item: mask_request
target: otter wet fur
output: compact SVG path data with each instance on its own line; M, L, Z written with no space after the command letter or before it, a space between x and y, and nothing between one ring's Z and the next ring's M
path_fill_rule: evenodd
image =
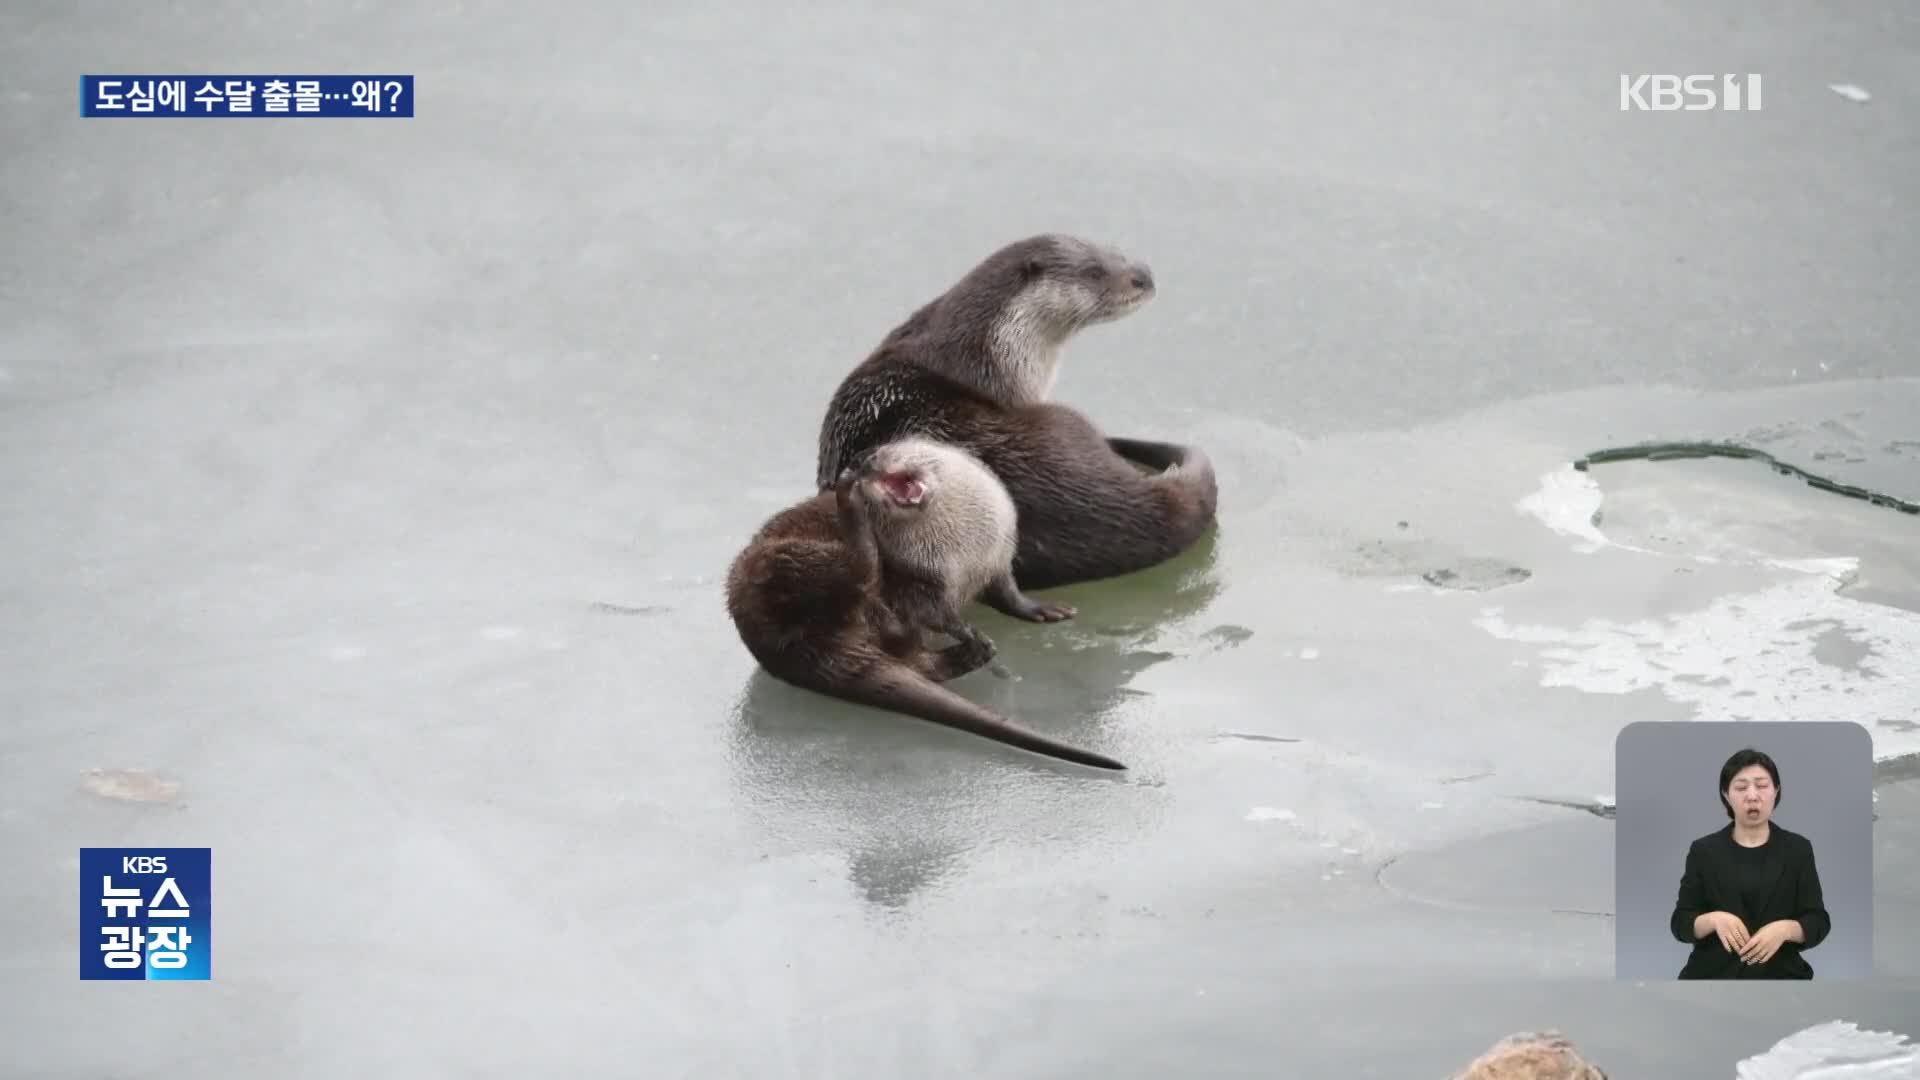
M1504 1037L1454 1076L1451 1080L1608 1080L1607 1074L1596 1065L1584 1058L1569 1039L1559 1032L1550 1031L1526 1032Z
M1041 234L1009 244L985 259L895 329L838 385L820 427L815 484L826 490L847 465L875 446L913 434L952 444L972 452L1003 481L1018 509L1020 528L1013 569L1021 588L1041 589L1118 576L1159 564L1187 549L1211 527L1217 511L1217 481L1211 460L1195 446L1106 436L1083 413L1048 400L1057 377L1061 347L1084 328L1122 318L1149 302L1157 290L1149 267L1109 247L1061 234Z
M976 598L1011 616L1041 623L1073 617L1072 607L1033 600L1020 592L1010 570L1018 529L1016 508L1002 485L971 454L926 440L906 439L878 447L840 472L832 489L772 515L732 563L727 578L727 608L744 645L766 672L786 683L844 700L903 713L1051 757L1105 769L1124 770L1122 762L1029 731L942 685L991 663L996 646L961 614ZM928 643L932 631L956 639L943 649Z

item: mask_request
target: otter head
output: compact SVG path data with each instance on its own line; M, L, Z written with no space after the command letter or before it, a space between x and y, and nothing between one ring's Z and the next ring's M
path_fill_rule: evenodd
M869 521L881 544L891 556L909 564L950 571L953 565L976 561L980 552L1008 542L1015 524L1015 510L1001 483L975 458L957 447L922 438L905 438L876 447L860 465L858 483Z
M1045 234L1011 245L1009 250L1019 282L1007 311L1011 320L1029 320L1049 335L1056 346L1089 325L1115 320L1136 311L1156 294L1151 268L1111 247L1063 234Z
M983 260L943 298L942 335L965 344L963 354L947 361L953 372L1007 405L1041 402L1049 395L1057 375L1059 350L1074 334L1091 325L1113 321L1138 310L1157 293L1150 267L1111 247L1066 234L1047 233L1016 241Z
M942 474L945 455L933 444L918 439L897 441L880 446L867 456L861 468L861 482L870 503L883 516L896 518L924 513L930 506L942 485Z

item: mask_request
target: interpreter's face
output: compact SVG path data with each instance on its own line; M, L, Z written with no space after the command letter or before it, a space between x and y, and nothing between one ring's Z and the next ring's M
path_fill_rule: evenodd
M1751 827L1768 822L1774 809L1777 792L1767 771L1759 765L1752 765L1734 775L1725 793L1726 797L1734 812L1736 824Z

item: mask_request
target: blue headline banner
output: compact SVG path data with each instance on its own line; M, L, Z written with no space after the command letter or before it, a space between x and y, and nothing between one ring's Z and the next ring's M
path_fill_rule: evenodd
M80 853L80 979L89 980L177 981L210 979L211 917L211 853L209 848L81 848Z
M414 114L413 75L83 75L81 82L81 115L87 117L265 117L274 118L371 117L411 118Z

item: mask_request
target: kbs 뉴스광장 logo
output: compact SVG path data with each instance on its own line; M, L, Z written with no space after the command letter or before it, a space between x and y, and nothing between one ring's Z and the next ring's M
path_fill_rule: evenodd
M80 977L84 980L210 980L211 933L211 848L80 848Z

